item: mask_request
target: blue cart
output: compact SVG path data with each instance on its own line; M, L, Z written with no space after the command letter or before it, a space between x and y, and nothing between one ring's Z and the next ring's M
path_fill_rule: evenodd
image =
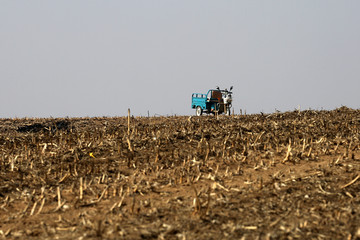
M193 93L192 96L192 108L197 110L196 111L196 116L201 116L203 112L208 114L211 113L215 114L216 112L220 114L225 112L228 115L230 115L230 111L232 104L232 98L231 93L232 87L231 87L229 92L227 89L223 90L218 89L220 88L215 89L211 89L206 93L208 94L197 93Z

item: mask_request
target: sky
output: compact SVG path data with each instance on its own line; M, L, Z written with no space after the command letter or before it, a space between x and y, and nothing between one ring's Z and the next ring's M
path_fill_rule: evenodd
M126 116L128 107L134 116L150 116L195 115L195 110L191 108L191 93L205 93L214 87L227 88L233 86L233 108L237 115L241 110L250 113L285 111L312 109L332 109L343 106L359 109L360 103L360 0L336 0L189 0L109 0L105 1L81 0L31 0L1 0L0 5L0 118L31 117L71 117Z

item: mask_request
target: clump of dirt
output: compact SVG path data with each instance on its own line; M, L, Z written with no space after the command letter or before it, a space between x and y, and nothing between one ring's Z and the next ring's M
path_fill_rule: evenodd
M283 113L227 116L177 117L128 118L124 117L104 118L37 119L0 119L0 237L6 238L51 239L57 238L156 239L360 239L360 111L343 107L332 111L296 111Z
M49 131L53 133L56 131L61 130L67 130L68 132L70 125L70 121L68 120L58 120L54 122L52 121L46 121L43 123L35 123L28 125L19 126L17 129L18 132L23 133L36 133L42 131Z

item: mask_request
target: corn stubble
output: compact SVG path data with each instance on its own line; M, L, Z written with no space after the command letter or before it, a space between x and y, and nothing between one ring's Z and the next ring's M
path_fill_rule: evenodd
M0 238L22 238L43 239L66 238L76 239L93 238L118 239L289 239L360 239L360 133L360 111L343 107L332 111L298 111L282 113L252 115L187 117L130 117L130 109L127 117L56 119L0 119Z

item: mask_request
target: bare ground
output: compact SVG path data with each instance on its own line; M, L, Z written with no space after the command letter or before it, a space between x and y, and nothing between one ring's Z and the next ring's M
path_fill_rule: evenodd
M177 117L131 118L128 126L128 118L25 119L0 119L0 238L26 239L360 239L360 111L343 107L332 111L309 111L225 117Z

